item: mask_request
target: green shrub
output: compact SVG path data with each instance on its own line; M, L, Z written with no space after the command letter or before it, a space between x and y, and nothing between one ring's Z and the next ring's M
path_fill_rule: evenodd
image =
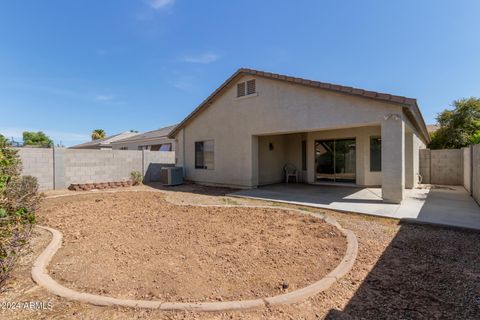
M143 175L138 171L133 171L130 173L130 177L133 185L138 185L142 183L143 179Z
M21 162L15 149L11 148L7 140L0 136L0 289L3 287L18 258L21 251L28 242L33 227L35 222L35 211L41 199L41 194L39 196L37 178L26 176L20 176L21 166Z

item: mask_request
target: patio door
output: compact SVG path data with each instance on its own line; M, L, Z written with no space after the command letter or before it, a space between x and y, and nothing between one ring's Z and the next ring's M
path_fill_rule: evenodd
M317 181L337 182L356 183L356 139L332 139L330 140L315 140L315 171Z

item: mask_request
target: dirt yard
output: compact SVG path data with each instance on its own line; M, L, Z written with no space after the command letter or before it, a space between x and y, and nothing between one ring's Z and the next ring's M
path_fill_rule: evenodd
M65 286L96 294L103 294L124 298L169 301L219 301L265 297L283 293L282 284L287 283L289 291L303 287L320 279L339 264L346 249L346 240L336 228L317 218L281 210L244 208L217 208L175 205L165 201L164 194L149 192L124 192L120 193L57 198L46 201L39 215L39 223L56 228L64 234L64 244L55 256L50 269L52 276Z
M345 240L327 225L302 216L298 217L275 210L227 209L211 209L184 207L178 211L173 204L272 204L267 202L251 201L224 197L226 190L193 186L167 189L165 198L159 194L135 194L83 195L78 198L47 199L39 216L40 223L60 229L65 235L65 244L51 263L50 274L62 284L89 292L146 299L169 298L173 301L214 300L251 297L282 292L281 283L287 281L290 289L310 283L338 262L334 259L344 250ZM69 301L54 296L34 284L29 275L32 263L51 238L43 230L35 234L30 251L21 260L0 299L4 302L40 301L53 303L53 310L0 310L0 318L17 319L81 318L86 319L403 319L480 319L480 232L398 223L394 220L315 209L307 209L333 217L345 227L354 231L359 241L359 255L352 271L328 290L299 304L241 312L210 313L168 312L101 307ZM184 280L184 276L202 284L202 291L193 290ZM205 229L205 220L213 221L216 230ZM89 271L98 279L92 281L85 276ZM265 269L252 268L262 261ZM201 244L201 251L187 248ZM323 263L311 263L316 256ZM150 284L143 282L145 278L153 280ZM293 255L296 259L286 259L286 255ZM101 235L93 230L106 230ZM157 243L169 243L161 248ZM267 256L260 253L268 249ZM196 233L187 231L202 230Z

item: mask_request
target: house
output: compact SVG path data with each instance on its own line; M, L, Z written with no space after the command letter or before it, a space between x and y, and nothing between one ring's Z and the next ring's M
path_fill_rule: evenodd
M404 188L414 188L418 182L419 162L419 151L430 141L427 129L415 99L248 69L239 69L178 125L168 135L176 141L176 165L184 168L185 178L201 184L224 186L239 188L254 188L261 185L277 183L285 180L284 166L289 163L298 169L300 181L311 184L322 183L368 186L381 186L383 201L399 204L404 197Z
M112 146L114 150L139 150L162 151L174 151L174 140L169 138L168 139L168 134L176 127L174 125L166 127L157 130L149 131L144 133L138 134L122 139L112 142Z
M71 149L88 149L107 150L111 150L112 148L112 143L118 140L130 137L136 135L137 133L130 131L126 131L121 133L109 136L105 138L95 140L80 144L69 147Z

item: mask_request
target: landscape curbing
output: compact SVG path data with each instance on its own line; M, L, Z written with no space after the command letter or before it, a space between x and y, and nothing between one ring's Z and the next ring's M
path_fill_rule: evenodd
M353 268L358 251L358 242L354 233L350 230L345 229L335 220L329 217L303 210L274 206L230 205L191 205L205 207L220 207L263 208L282 210L310 215L322 219L327 223L336 227L347 238L347 249L343 258L337 267L323 278L306 287L287 293L275 296L250 300L215 302L200 302L192 303L166 302L151 300L139 300L121 299L107 296L91 294L76 291L63 286L50 277L47 270L48 265L55 254L62 245L62 233L55 229L44 226L36 226L51 233L52 239L44 251L38 256L33 265L31 273L34 281L43 288L56 295L70 300L93 304L99 306L115 306L150 309L156 309L166 311L179 311L212 312L255 309L272 305L277 305L297 303L328 289L337 281L348 273ZM145 192L146 190L117 190L113 191L94 192L101 193L132 192ZM65 195L55 195L46 198L54 198L66 196L75 196L80 194L67 194ZM146 191L153 192L166 193L161 191ZM190 205L188 204L173 204L178 205Z

